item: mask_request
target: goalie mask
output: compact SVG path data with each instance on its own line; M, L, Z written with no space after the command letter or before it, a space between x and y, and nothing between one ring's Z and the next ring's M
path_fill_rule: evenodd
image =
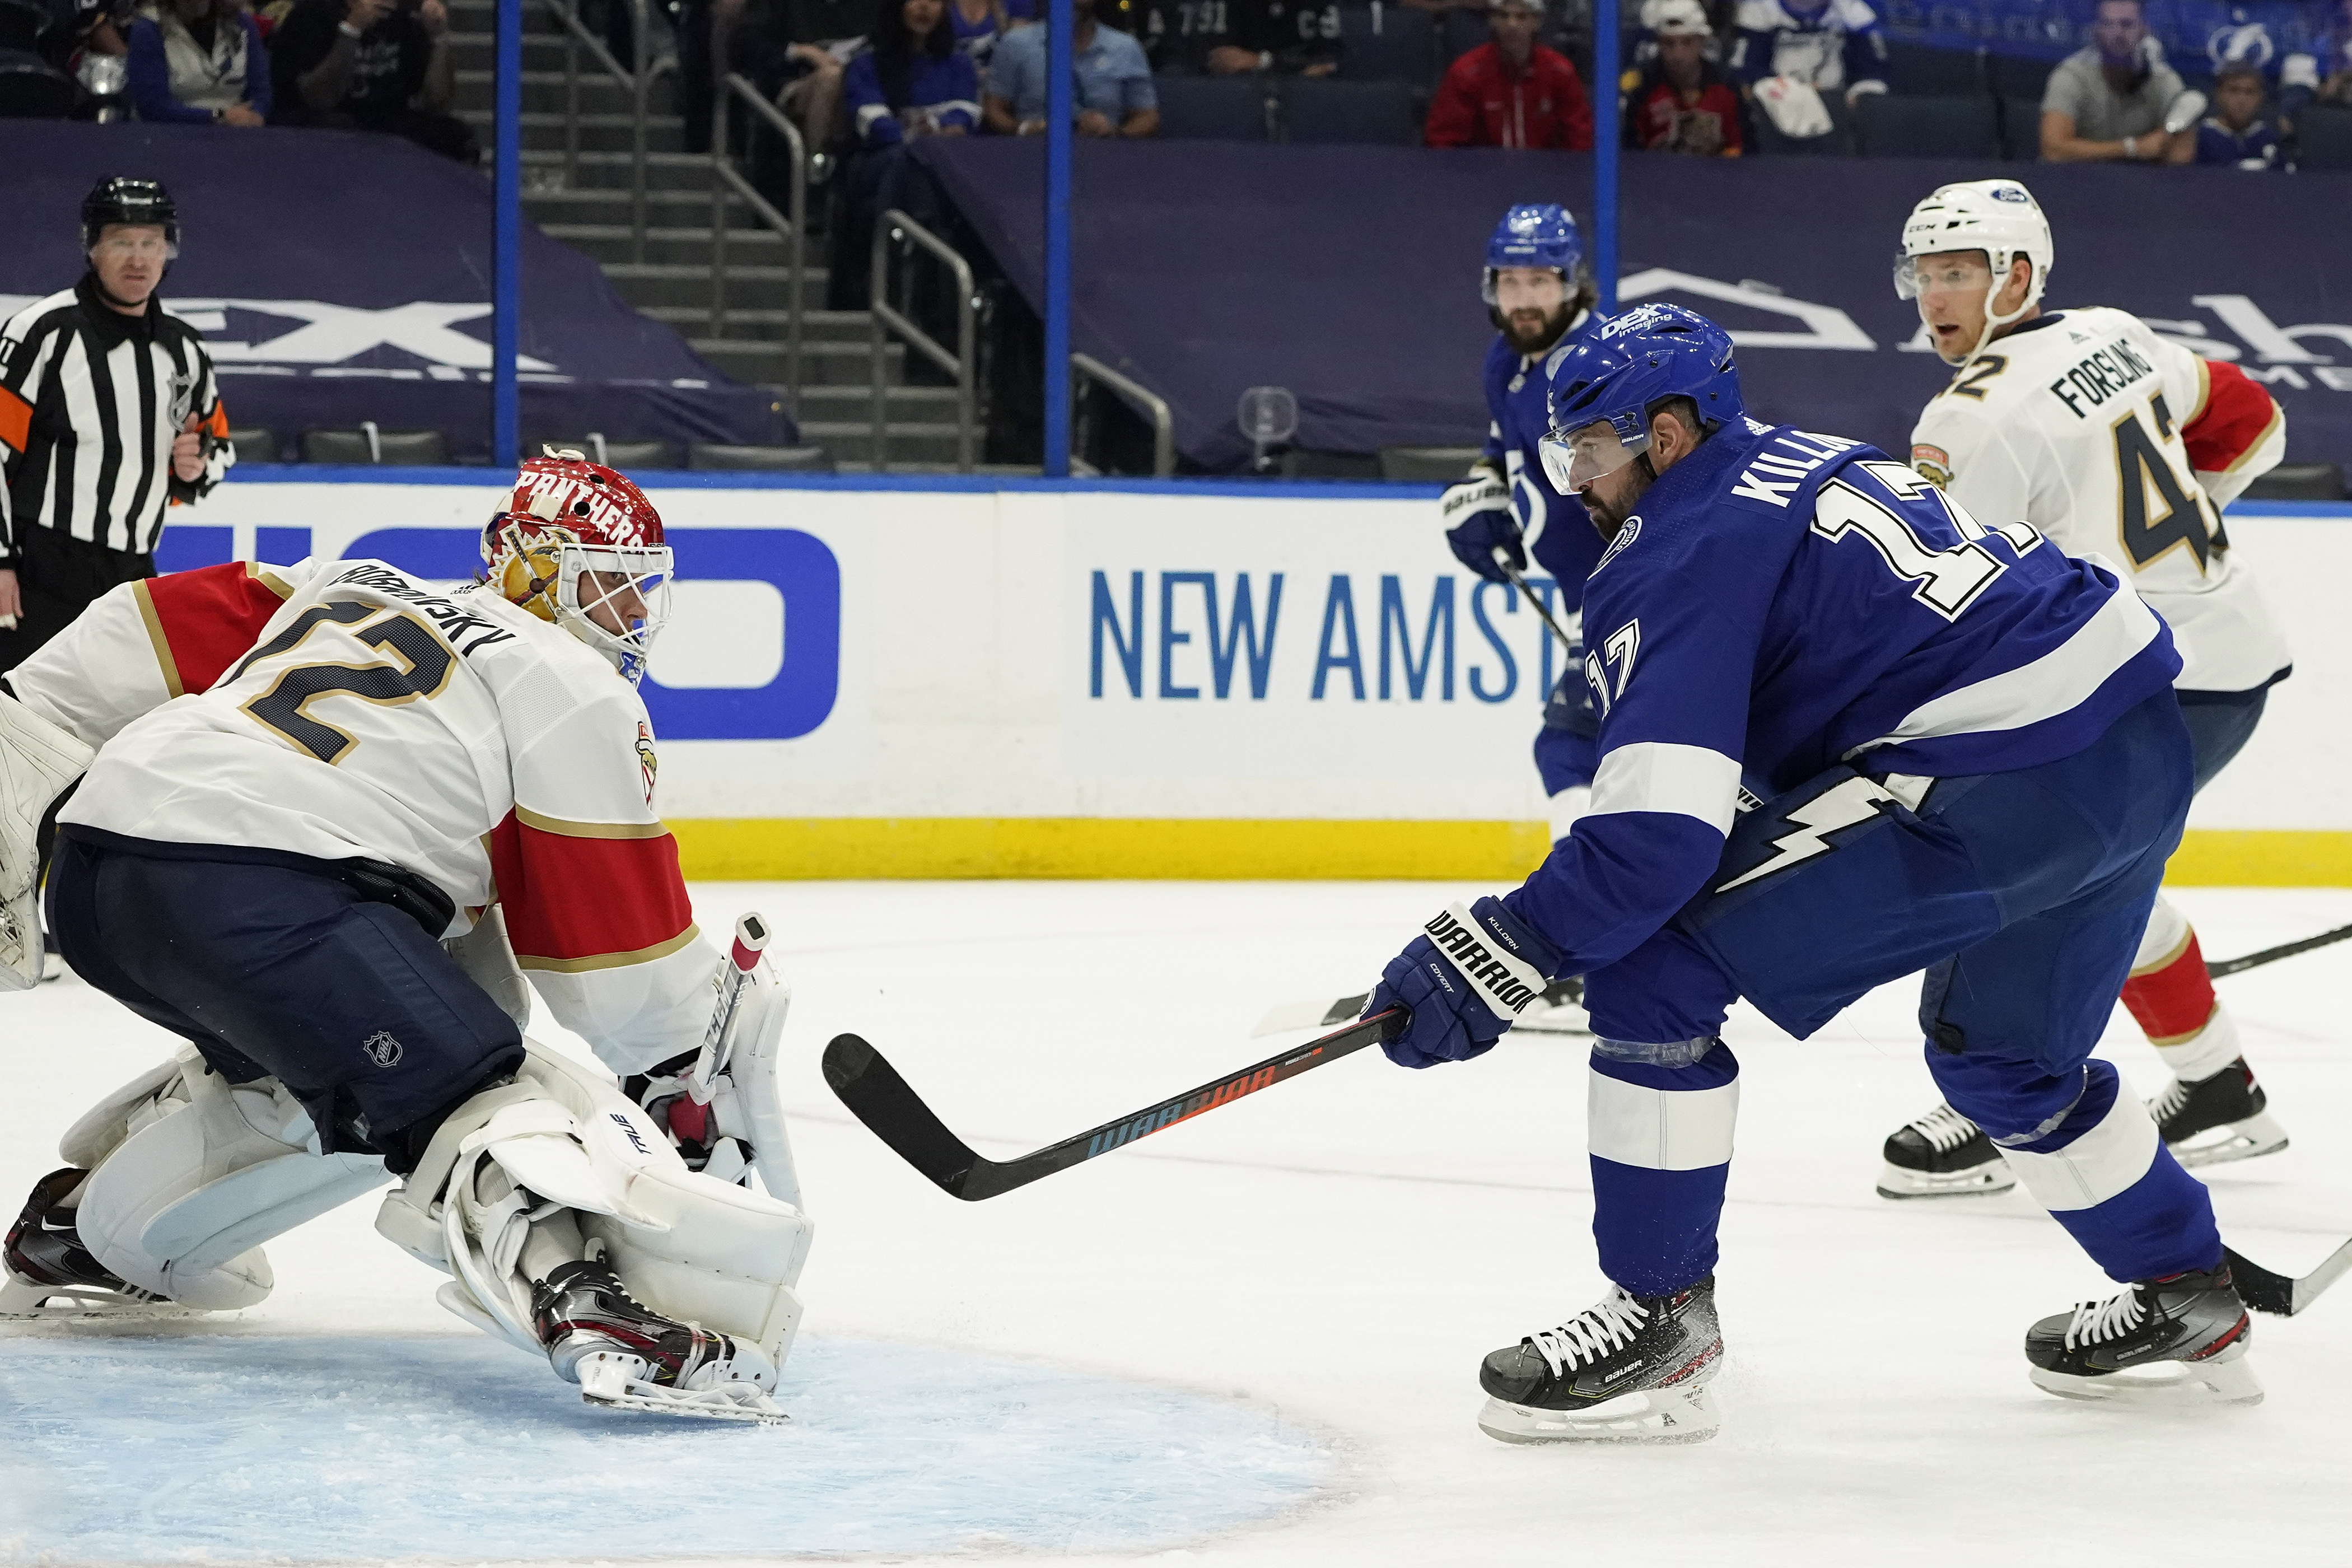
M485 581L494 592L533 615L562 627L604 656L633 685L641 679L653 640L667 618L674 563L657 511L633 482L614 469L586 460L580 452L551 447L520 464L510 501L486 524L481 545Z

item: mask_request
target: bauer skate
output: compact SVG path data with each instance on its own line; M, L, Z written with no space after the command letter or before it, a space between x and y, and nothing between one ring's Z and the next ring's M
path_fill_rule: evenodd
M1971 1121L1944 1103L1889 1135L1884 1147L1884 1166L1875 1189L1882 1197L1897 1199L1997 1194L2016 1185L2016 1176L1988 1135Z
M1589 1016L1583 1005L1583 982L1580 976L1552 982L1527 1008L1513 1024L1514 1030L1536 1033L1588 1036L1591 1033Z
M1720 1421L1705 1388L1719 1369L1722 1347L1710 1277L1673 1295L1637 1299L1619 1287L1595 1307L1485 1358L1480 1383L1490 1397L1478 1420L1482 1430L1503 1442L1528 1444L1560 1441L1696 1442L1714 1436Z
M2252 1327L2226 1266L2137 1282L2105 1300L2079 1303L2072 1311L2041 1320L2028 1332L2025 1347L2033 1384L2065 1398L2155 1404L2256 1404L2264 1393L2244 1358Z
M2214 1075L2189 1083L2175 1079L2148 1108L2162 1138L2181 1165L2189 1167L2250 1159L2284 1150L2290 1142L2285 1132L2266 1112L2267 1097L2242 1057Z
M562 1264L533 1289L533 1323L558 1374L581 1385L583 1400L592 1405L696 1417L780 1424L787 1417L771 1400L777 1372L756 1345L656 1315L633 1300L613 1268L600 1260Z
M82 1245L76 1227L76 1211L66 1204L91 1173L69 1167L51 1173L37 1183L0 1247L0 1321L134 1321L168 1320L203 1315L205 1310L186 1306L130 1285L108 1270Z

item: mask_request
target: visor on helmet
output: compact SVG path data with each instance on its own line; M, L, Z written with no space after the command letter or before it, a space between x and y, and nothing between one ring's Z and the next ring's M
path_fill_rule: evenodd
M1574 430L1549 432L1538 445L1545 473L1555 489L1566 494L1575 495L1597 479L1624 466L1650 445L1646 427L1638 413L1591 423Z
M1893 270L1895 291L1900 299L1913 300L1932 288L1953 289L1981 289L1992 272L1991 262L1985 250L1950 250L1924 256L1900 255L1895 260Z

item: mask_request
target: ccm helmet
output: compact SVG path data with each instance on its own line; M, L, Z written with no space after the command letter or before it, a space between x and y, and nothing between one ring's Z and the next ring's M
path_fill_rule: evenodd
M1992 179L1941 185L1914 208L1905 224L1895 268L1895 286L1899 298L1916 299L1922 289L1916 262L1924 256L1974 250L1985 253L1991 276L1986 297L1986 329L1968 357L1979 353L1996 328L2020 320L2042 296L2055 256L2049 221L2028 189L2013 179ZM2031 275L2022 301L2012 311L1996 314L1991 305L2019 256L2031 261Z
M523 460L510 499L485 525L480 544L486 582L494 592L541 619L561 626L605 657L633 685L641 679L652 642L667 617L674 562L657 510L632 481L614 469L589 461L578 451L548 447L542 456Z

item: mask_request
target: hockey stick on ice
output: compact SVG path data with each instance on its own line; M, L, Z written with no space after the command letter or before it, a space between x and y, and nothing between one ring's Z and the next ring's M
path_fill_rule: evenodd
M982 1159L941 1122L878 1051L856 1035L837 1035L828 1046L822 1059L825 1079L845 1106L892 1150L951 1196L975 1202L1013 1190L1370 1046L1402 1035L1411 1015L1402 1007L1384 1011L1354 1026L1238 1070L1208 1084L1006 1163Z
M2347 925L2309 937L2235 958L2209 964L2208 973L2213 978L2224 977L2324 946L2352 938L2352 925Z
M2274 1315L2291 1316L2305 1309L2347 1271L2352 1271L2352 1241L2347 1241L2309 1274L2296 1279L2266 1269L2225 1247L2225 1258L2241 1298L2250 1309Z

